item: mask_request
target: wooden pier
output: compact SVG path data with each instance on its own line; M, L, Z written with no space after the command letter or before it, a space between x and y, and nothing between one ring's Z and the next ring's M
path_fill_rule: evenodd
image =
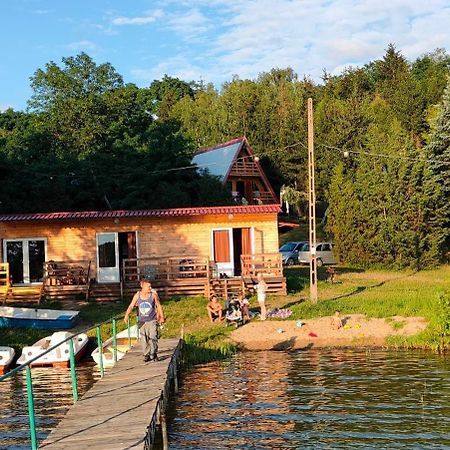
M143 363L141 346L137 344L111 369L74 405L70 408L66 415L39 448L52 449L89 449L93 450L116 449L151 449L154 442L157 426L161 426L164 442L167 438L164 413L171 386L178 388L177 372L181 357L182 339L162 339L159 343L159 361Z

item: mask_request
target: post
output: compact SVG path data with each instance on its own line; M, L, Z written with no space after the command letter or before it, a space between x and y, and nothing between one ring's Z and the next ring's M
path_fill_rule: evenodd
M117 338L116 323L116 319L113 319L112 322L113 340L113 358L115 364L117 361Z
M130 320L130 317L128 317L127 323L128 339L128 348L131 349L131 335L130 322L131 324Z
M136 336L138 342L140 339L139 322L139 315L136 315Z
M313 303L316 303L318 299L317 282L316 240L316 216L315 208L316 204L315 189L314 137L313 110L313 103L312 98L308 98L307 106L308 108L308 159L309 183L308 187L309 207L309 236L310 258L310 298Z
M72 391L74 403L78 400L77 383L76 371L75 362L75 356L73 339L72 338L69 342L70 356L70 367L71 373L72 387Z
M103 356L102 342L100 325L96 328L97 336L98 351L99 357L100 373L102 378L104 375Z
M27 390L28 404L29 420L30 426L31 446L32 450L37 450L37 441L35 423L34 402L32 386L32 380L30 367L29 364L26 368L26 376Z
M168 450L168 440L167 427L165 414L161 414L160 417L161 428L162 434L163 446L163 450Z

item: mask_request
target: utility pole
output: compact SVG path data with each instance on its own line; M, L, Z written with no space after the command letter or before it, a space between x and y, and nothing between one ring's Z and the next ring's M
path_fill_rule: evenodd
M310 298L313 303L316 303L318 299L317 280L316 242L316 213L315 209L316 204L315 189L314 146L314 135L313 112L313 103L312 98L308 98L307 104L308 120L308 158L309 180L308 192L309 204L309 237L310 259Z

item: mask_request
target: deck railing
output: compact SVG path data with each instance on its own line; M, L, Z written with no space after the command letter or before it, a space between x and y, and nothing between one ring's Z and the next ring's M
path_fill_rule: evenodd
M280 253L262 253L260 254L249 254L241 255L241 268L243 277L255 277L259 273L269 276L283 276L282 258Z
M177 256L179 257L161 258L144 258L124 259L122 265L122 279L125 284L138 281L144 277L152 281L167 280L177 280L189 278L210 278L210 262L208 258L193 256Z
M96 330L97 345L99 349L99 356L100 376L104 377L103 355L102 326L112 322L113 344L113 353L114 361L117 362L117 323L117 319L124 317L124 312L107 320L82 330L69 336L69 337L49 348L27 362L13 369L4 375L0 377L0 383L23 370L26 370L26 379L29 417L31 446L32 450L36 450L38 446L35 419L35 414L32 379L31 365L37 360L56 349L64 343L69 342L71 379L72 383L72 392L74 404L78 399L77 381L76 370L76 362L74 348L74 339L81 334ZM131 319L128 318L127 326L128 332L128 346L131 350ZM136 321L137 331L139 328L136 316ZM136 338L139 340L139 330Z
M44 262L44 271L43 284L46 286L62 286L75 285L80 286L89 284L91 261L83 260L78 261L48 261Z

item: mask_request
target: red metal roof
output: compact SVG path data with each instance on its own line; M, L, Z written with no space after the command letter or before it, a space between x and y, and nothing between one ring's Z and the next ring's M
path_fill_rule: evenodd
M161 209L139 210L121 210L99 211L69 212L36 213L18 214L0 214L0 222L46 221L93 219L137 218L155 217L159 218L164 217L172 217L195 216L217 214L238 214L261 213L276 213L280 212L280 208L278 204L270 205L250 205L228 206L200 207Z

